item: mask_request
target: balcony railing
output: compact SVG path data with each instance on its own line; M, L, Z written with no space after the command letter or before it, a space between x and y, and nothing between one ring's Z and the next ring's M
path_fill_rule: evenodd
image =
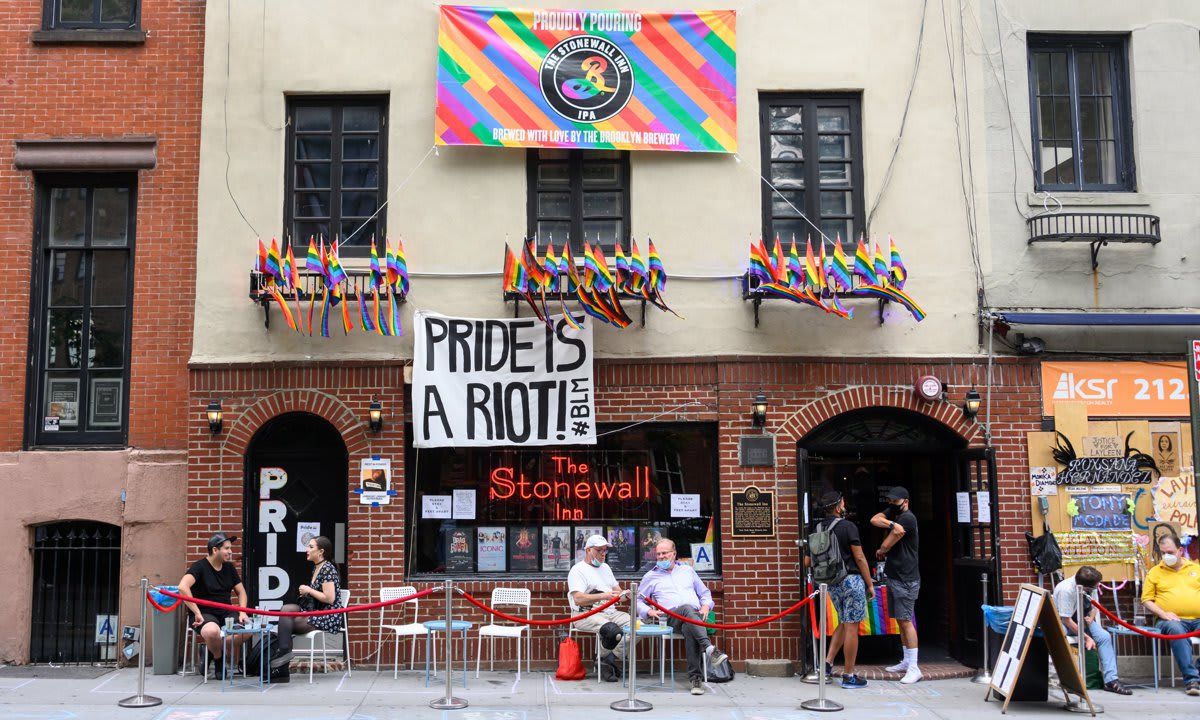
M1139 243L1156 244L1161 241L1160 218L1154 215L1118 213L1054 213L1028 218L1029 236L1028 243L1053 242L1081 242L1090 244L1093 271L1097 269L1099 249L1110 243Z

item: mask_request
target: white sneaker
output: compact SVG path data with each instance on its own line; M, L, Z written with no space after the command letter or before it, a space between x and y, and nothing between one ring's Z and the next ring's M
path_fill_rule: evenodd
M903 673L908 669L909 665L907 660L902 660L900 663L890 666L885 667L886 672L893 673Z
M918 666L913 665L908 667L903 678L899 682L903 684L912 684L917 682L922 679L922 674Z

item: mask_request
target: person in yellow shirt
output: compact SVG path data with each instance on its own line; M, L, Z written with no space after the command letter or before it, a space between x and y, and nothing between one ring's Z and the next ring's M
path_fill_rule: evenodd
M1158 545L1162 558L1161 562L1150 569L1147 575L1141 599L1146 608L1160 619L1157 625L1159 632L1166 634L1182 634L1200 630L1200 565L1182 557L1178 540L1172 534L1160 538ZM1200 696L1200 668L1193 662L1190 642L1186 639L1169 641L1176 662L1182 673L1187 695Z

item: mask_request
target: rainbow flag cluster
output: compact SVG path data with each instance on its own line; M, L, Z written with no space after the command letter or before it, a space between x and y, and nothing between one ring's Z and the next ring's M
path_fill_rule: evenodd
M859 625L859 636L884 635L893 635L899 633L898 622L888 613L887 585L876 585L874 597L867 602L866 613L863 621ZM830 636L839 624L838 616L831 599L827 599L828 620L827 630Z
M516 292L524 298L539 319L546 323L548 318L547 295L557 294L564 319L572 327L578 329L585 318L577 318L566 308L565 301L570 297L578 300L584 313L619 328L627 327L632 321L622 307L621 297L643 299L664 311L680 316L668 307L662 294L667 282L667 273L652 241L648 242L648 254L644 260L636 241L632 241L630 256L626 256L619 241L614 248L615 269L611 269L599 244L591 245L585 241L582 268L578 267L568 244L562 245L562 254L557 256L552 242L548 243L541 259L537 257L536 240L527 238L523 242L520 255L515 254L506 243L502 284L505 292Z
M804 258L800 258L794 237L786 251L782 240L776 237L772 252L761 238L750 244L748 272L749 277L759 282L751 291L813 306L844 318L851 318L854 312L841 304L840 297L875 297L897 302L906 307L919 323L927 314L903 289L907 279L907 271L894 240L889 236L889 252L885 255L877 242L872 255L861 236L853 257L845 255L840 236L833 243L832 253L827 253L824 238L818 241L819 251L815 256L811 238L806 241Z
M375 240L370 241L370 278L364 291L358 292L352 288L349 276L341 264L336 238L327 248L324 239L310 238L304 261L304 272L319 279L314 292L307 292L302 284L298 262L290 243L282 256L275 238L266 246L260 238L254 270L263 275L262 295L276 302L286 323L295 332L311 336L319 332L322 337L329 337L330 314L340 316L344 334L349 334L355 326L350 307L352 294L357 296L358 306L356 315L362 331L385 336L403 335L400 320L399 302L408 292L410 287L403 241L384 240L385 255L381 262ZM295 307L291 309L285 296L292 293ZM303 300L308 302L307 316L303 310ZM370 289L370 302L368 306L366 289ZM319 316L316 311L319 296L320 300ZM314 331L314 314L318 318Z

